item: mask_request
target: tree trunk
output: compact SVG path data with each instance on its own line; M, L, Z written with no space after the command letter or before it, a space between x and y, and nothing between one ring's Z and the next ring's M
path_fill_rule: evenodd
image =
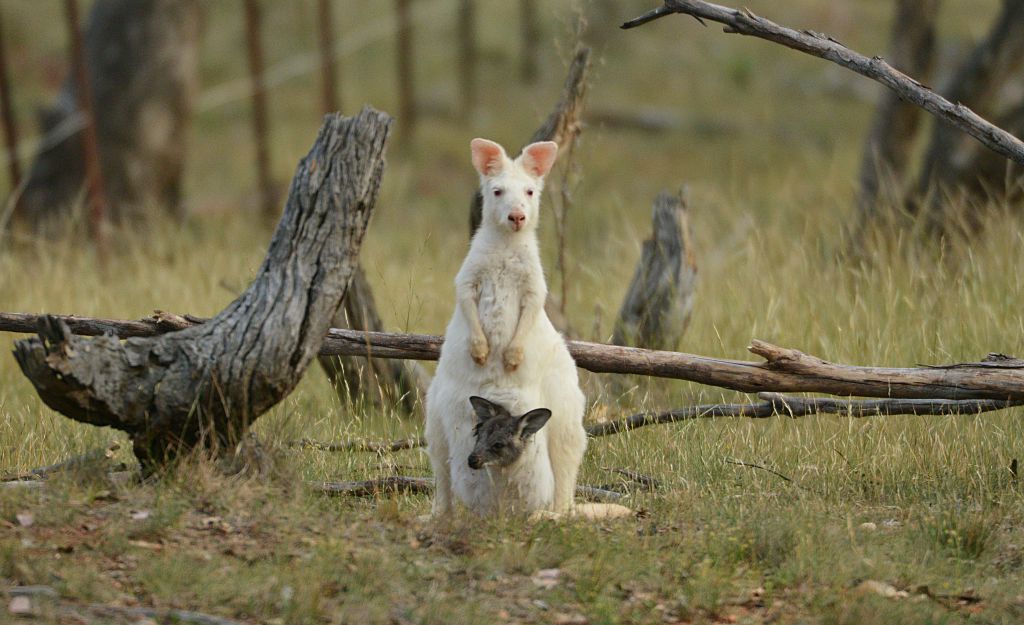
M619 314L612 340L615 345L627 345L662 350L676 350L687 326L693 306L693 295L697 277L697 270L687 212L688 208L683 196L663 192L654 200L652 237L644 242L640 260Z
M883 91L865 144L860 169L860 186L857 203L861 229L874 219L881 205L895 206L901 199L910 154L922 117L921 109L897 96L893 91ZM935 31L941 0L897 0L891 32L890 61L899 70L922 81L928 81L934 61Z
M977 45L969 57L953 75L942 91L950 101L957 102L972 109L981 116L989 116L998 109L997 95L1006 82L1024 63L1024 3L1020 0L1004 0L1002 8L986 38ZM924 158L917 189L918 198L928 198L922 206L921 201L907 203L912 210L925 210L930 227L940 233L946 230L953 215L948 214L946 194L954 190L963 181L957 177L963 174L956 164L970 160L969 155L974 148L971 141L955 129L945 124L936 124Z
M964 155L954 163L954 176L967 196L976 200L991 198L1012 203L1020 203L1024 197L1024 167L1001 158L987 150L973 150L968 155ZM1014 105L997 120L1000 126L1019 136L1024 135L1024 99ZM974 220L978 216L971 213L970 219Z
M355 118L328 116L309 154L299 164L283 215L256 279L241 296L209 322L152 338L135 338L122 342L110 334L91 340L75 336L59 318L45 317L39 324L38 337L17 342L14 355L46 405L77 421L122 429L133 439L134 451L147 472L186 449L202 446L224 453L239 443L253 421L290 393L320 348L356 266L359 249L376 197L384 166L383 151L392 122L389 116L366 108Z
M110 218L116 222L138 221L153 207L161 207L173 213L180 212L181 179L185 154L184 139L198 84L198 52L201 10L198 0L97 0L92 8L85 33L85 59L94 99L100 157ZM67 78L55 103L41 114L41 131L56 142L43 148L32 163L16 213L35 229L64 217L77 199L84 182L81 115L77 108L78 90L72 77Z
M429 374L414 361L375 358L371 356L320 356L319 361L343 403L365 400L376 406L400 404L409 414L414 413L418 401L425 399L426 390L429 385ZM337 328L347 328L380 332L384 329L371 288L361 267L357 265L342 306L332 320L331 326Z

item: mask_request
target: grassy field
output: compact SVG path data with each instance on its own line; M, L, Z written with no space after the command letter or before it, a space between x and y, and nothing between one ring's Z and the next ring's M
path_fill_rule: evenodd
M303 488L303 480L347 480L389 475L430 475L426 456L418 450L379 455L296 451L280 444L290 439L391 438L420 432L420 419L339 403L321 370L312 367L296 391L256 424L256 430L277 459L278 474L268 481L225 477L199 459L157 484L114 484L96 474L56 478L43 489L0 489L0 583L52 586L66 601L37 601L38 622L127 622L87 607L94 604L190 609L256 623L1017 623L1024 620L1024 487L1009 471L1011 460L1024 458L1024 410L945 417L711 419L592 440L580 481L594 485L622 480L612 469L627 469L657 478L661 489L630 496L640 518L616 522L539 522L461 517L440 525L419 520L430 509L427 497L324 498ZM595 55L589 103L594 109L663 109L682 120L679 130L650 135L590 125L581 136L568 234L568 316L582 339L607 340L649 224L651 200L659 190L689 185L700 272L694 315L681 350L742 359L750 339L759 338L841 362L898 366L977 359L990 351L1024 355L1024 238L1020 214L996 205L976 241L939 251L897 231L855 263L836 260L850 222L862 140L877 92L863 78L770 44L729 36L678 16L626 33L594 20L602 45ZM118 239L112 264L101 272L90 247L73 239L45 242L20 233L0 247L0 310L138 318L156 309L213 315L248 285L271 234L258 221L246 101L241 100L198 112L190 135L186 188L191 216L183 223L157 222L148 232ZM563 2L544 2L543 74L537 86L518 83L515 3L480 2L481 107L469 124L428 117L406 143L391 145L382 194L361 256L390 329L441 333L453 306L452 280L467 246L467 204L474 183L467 142L480 134L518 148L556 100L572 43L572 10ZM131 461L126 438L111 430L78 425L44 407L11 358L0 358L0 473L23 471L119 440L118 460ZM30 127L31 108L51 95L64 53L55 7L6 2L2 8L23 133ZM885 52L890 2L745 1L752 10L787 24L823 31L868 54ZM316 76L303 74L270 92L274 172L282 185L311 143L320 119ZM419 93L430 102L457 102L452 35L454 1L422 0L416 37ZM696 385L635 380L625 393L600 376L583 374L593 418L743 397ZM343 98L347 112L364 103L395 111L391 37L369 41L342 60ZM235 3L210 3L202 58L204 91L245 74L241 14ZM314 2L265 3L269 64L315 48ZM945 5L942 54L953 57L983 34L997 1ZM354 37L388 19L390 4L349 1L337 13L339 34ZM550 284L558 290L550 210L541 226ZM625 19L656 3L616 3ZM760 463L792 479L731 463Z

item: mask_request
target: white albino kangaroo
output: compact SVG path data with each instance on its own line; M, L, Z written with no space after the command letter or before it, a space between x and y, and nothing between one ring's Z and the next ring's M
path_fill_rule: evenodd
M543 509L562 514L572 510L577 475L587 443L582 421L585 405L574 363L560 334L553 327L544 310L547 288L540 260L536 232L543 181L555 160L558 148L554 142L539 142L527 146L516 160L509 159L501 145L481 138L471 141L472 162L480 175L483 198L482 221L456 279L456 310L447 328L437 372L427 394L425 434L436 483L432 514L441 516L452 511L453 495L471 510L480 514L511 508L525 513ZM475 446L474 429L478 420L469 398L477 395L502 404L514 415L544 407L552 412L548 423L527 442L527 447L514 467L471 468L467 461ZM549 472L553 480L553 488L546 486Z

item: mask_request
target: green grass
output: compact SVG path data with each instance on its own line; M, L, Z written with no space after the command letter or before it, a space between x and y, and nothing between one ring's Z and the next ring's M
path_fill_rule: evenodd
M267 483L223 476L200 460L160 483L115 486L92 477L58 480L44 490L0 489L0 577L5 585L47 584L77 602L123 603L200 610L259 623L438 623L553 622L583 616L591 623L742 622L817 623L1016 623L1024 617L1024 489L1007 467L1024 453L1024 411L1016 409L977 416L720 420L655 427L591 441L580 479L589 485L613 482L609 468L625 468L658 478L664 487L629 500L643 518L624 522L541 522L461 517L441 526L421 522L430 501L413 495L366 500L325 499L305 491L300 481L430 473L425 454L417 450L379 456L275 449L280 474ZM606 341L648 228L651 201L659 190L689 184L700 274L695 311L681 350L744 359L750 338L760 338L840 362L897 366L976 359L991 351L1024 355L1023 219L1009 207L995 206L977 240L939 252L900 230L855 262L836 261L852 211L861 144L872 101L856 95L867 81L771 44L725 35L680 16L630 32L608 31L593 70L590 106L606 108L657 107L689 120L681 130L655 136L588 126L577 150L579 177L569 218L568 316L582 338ZM138 318L158 309L209 316L229 302L252 279L270 236L257 221L245 101L197 114L190 137L186 186L191 215L184 223L156 222L147 233L117 238L112 264L102 272L89 246L72 240L40 241L21 233L0 250L0 310ZM570 13L561 3L546 3L543 80L531 88L516 82L515 3L485 2L481 5L482 109L465 125L427 117L408 146L391 145L382 194L361 256L389 328L439 334L452 310L453 278L467 246L467 199L475 181L468 160L468 139L481 134L518 148L556 99L569 49ZM10 357L0 359L0 470L18 472L119 440L126 462L130 445L116 432L73 423L43 406ZM255 424L268 445L291 439L392 438L419 432L420 421L338 403L322 372L312 367L295 392ZM750 9L784 23L826 32L868 54L885 51L889 2L749 2ZM30 107L50 93L43 67L62 58L63 39L46 11L13 4L3 7L22 127L27 130ZM314 137L319 117L316 77L304 75L270 92L275 177L283 183ZM737 394L685 383L637 380L623 395L602 376L582 374L593 417L738 398ZM392 41L384 38L343 60L346 111L364 102L393 111ZM230 3L212 3L202 55L204 89L244 74L240 12ZM427 99L456 102L447 3L435 1L442 11L417 32L420 91ZM269 63L314 48L313 2L267 4ZM946 5L942 39L962 45L980 35L997 2ZM368 3L346 2L338 32L355 32L388 12ZM556 291L553 220L547 211L541 234L549 280ZM882 581L912 596L893 600L863 589L862 580ZM764 464L792 478L798 486L765 472L726 463L732 458ZM538 570L561 570L551 589L533 582ZM982 600L977 605L954 599L969 589ZM629 1L624 18L654 3ZM32 527L18 526L17 513L33 513Z

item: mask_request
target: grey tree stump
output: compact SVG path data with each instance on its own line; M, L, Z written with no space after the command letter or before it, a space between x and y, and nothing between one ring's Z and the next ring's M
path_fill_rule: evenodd
M416 410L417 403L425 399L431 378L424 368L414 361L410 361L376 358L371 356L318 356L320 363L343 403L365 401L374 406L399 404L410 415ZM384 325L379 313L371 287L361 266L357 265L343 303L332 320L331 327L380 332L384 331Z
M181 179L185 156L185 135L198 87L198 66L201 11L199 0L97 0L92 7L84 33L85 63L93 95L101 167L108 204L108 216L115 221L130 221L141 217L152 207L161 207L173 213L180 211ZM15 215L36 230L52 220L58 224L78 198L85 181L81 129L73 132L79 115L74 77L69 75L54 103L40 114L41 130L47 138L32 164Z
M697 267L694 254L686 204L683 196L663 192L654 200L652 237L644 242L641 256L617 320L612 341L616 345L643 347L649 349L676 350L688 323L693 306L693 296L697 278Z
M320 348L355 269L359 250L378 192L384 166L384 150L393 120L388 115L366 108L355 118L328 115L311 150L298 166L282 216L257 277L243 294L209 322L159 336L121 340L110 334L90 340L73 335L64 322L50 316L41 321L37 337L16 342L14 356L45 404L74 420L124 430L132 438L134 451L146 472L198 445L221 453L234 449L252 423L293 389Z

